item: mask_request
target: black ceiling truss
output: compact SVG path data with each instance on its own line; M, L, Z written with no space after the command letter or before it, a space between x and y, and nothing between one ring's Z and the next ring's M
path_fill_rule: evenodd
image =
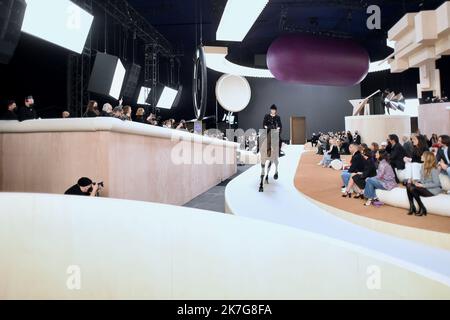
M114 21L113 28L119 27L122 37L118 47L122 46L119 55L127 60L126 48L131 34L133 45L132 59L134 63L135 54L141 54L144 65L144 84L151 87L153 93L160 80L160 65L164 59L168 64L177 66L169 69L174 74L167 75L168 85L174 86L180 84L179 69L181 65L180 59L182 52L175 50L168 40L160 33L135 9L125 0L71 0L75 3L96 17L103 18L98 13L103 13L105 21L105 32L98 28L96 30L95 19L83 54L69 54L68 67L68 79L67 83L68 93L68 109L75 116L81 116L84 108L90 100L90 95L87 91L94 54L100 49L93 47L92 33L104 33L105 45L103 49L107 52L107 21ZM134 41L141 41L143 52L135 53ZM156 96L154 96L152 106L156 106ZM116 49L116 40L114 36L114 49Z

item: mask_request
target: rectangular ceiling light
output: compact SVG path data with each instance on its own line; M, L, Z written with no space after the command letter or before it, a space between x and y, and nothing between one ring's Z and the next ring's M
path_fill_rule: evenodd
M126 73L126 70L120 59L118 59L110 91L109 95L117 100L119 99L124 81Z
M138 99L138 105L149 105L147 102L147 100L150 94L152 89L147 87L141 87L141 88Z
M270 0L228 0L215 38L219 41L232 41L241 42L246 36L262 12L269 1Z
M94 17L90 14L69 0L26 0L27 6L22 27L22 31L75 52L82 53L93 22Z
M163 91L157 105L157 108L162 109L171 109L177 97L178 91L174 89L168 87L164 87Z

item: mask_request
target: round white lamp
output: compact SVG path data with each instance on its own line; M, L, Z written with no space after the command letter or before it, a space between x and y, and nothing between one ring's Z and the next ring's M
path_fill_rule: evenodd
M217 81L216 88L216 98L219 103L226 111L234 113L240 112L246 108L250 102L251 98L251 88L246 78L239 76L235 75L225 74Z

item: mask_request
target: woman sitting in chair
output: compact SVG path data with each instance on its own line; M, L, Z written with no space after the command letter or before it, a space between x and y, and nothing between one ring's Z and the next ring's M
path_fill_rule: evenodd
M423 153L422 158L423 163L421 170L421 177L420 181L409 180L407 186L407 191L410 208L408 214L411 215L415 214L417 216L427 216L427 211L421 200L421 197L430 197L438 195L442 191L439 176L439 171L436 165L436 159L435 155L431 152L428 151ZM419 206L419 210L416 209L414 202L415 199Z

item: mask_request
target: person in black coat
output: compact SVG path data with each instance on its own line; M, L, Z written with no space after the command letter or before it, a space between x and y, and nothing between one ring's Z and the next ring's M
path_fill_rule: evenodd
M37 114L34 108L34 100L32 96L29 96L25 98L25 103L23 107L19 108L18 117L19 121L23 121L37 119Z
M15 111L17 107L15 101L9 101L7 105L7 109L5 113L2 115L1 120L7 120L9 121L18 120L18 117Z
M357 194L356 198L364 199L364 191L366 184L366 179L377 176L376 160L372 157L373 153L371 149L365 149L363 153L364 163L364 169L362 173L355 174L352 178L354 184L353 187Z
M349 148L352 155L351 164L350 168L347 170L342 172L341 177L343 181L344 185L344 188L348 188L347 187L353 174L364 171L365 160L359 150L359 146L355 144L351 144Z
M268 138L271 134L271 130L278 130L279 132L279 152L281 156L281 151L282 141L281 137L282 131L282 124L280 116L278 115L278 111L277 106L273 105L272 105L270 109L270 114L265 115L263 123L263 128L269 131L267 132Z
M446 174L450 176L450 137L447 135L443 135L439 137L439 143L441 146L437 153L436 159L439 166L443 174Z
M362 141L361 136L360 136L358 131L355 131L354 142L355 143L359 145L361 145Z
M397 175L396 169L399 170L404 170L405 168L405 164L404 159L407 155L405 150L399 142L399 138L397 135L393 134L389 135L389 139L388 140L391 147L390 148L390 163L392 167L394 170L396 177L396 181L399 182Z

